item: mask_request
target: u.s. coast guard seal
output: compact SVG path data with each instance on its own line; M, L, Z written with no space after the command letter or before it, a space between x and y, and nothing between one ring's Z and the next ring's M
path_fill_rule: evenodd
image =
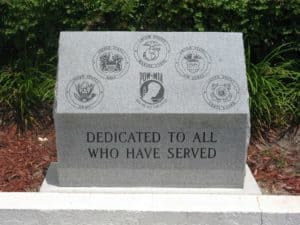
M114 46L106 46L97 51L93 59L93 67L96 73L101 76L101 77L109 80L116 79L121 77L128 71L129 65L129 58L125 51L122 49L118 47Z
M208 80L203 89L203 96L206 102L212 107L219 110L224 110L228 109L232 107L236 104L238 103L240 96L240 90L238 85L236 81L229 77L228 76L218 75L219 76L215 76Z
M194 80L203 78L204 77L209 73L212 61L210 55L203 49L199 47L194 46L190 46L181 50L178 54L175 63L176 68L179 74L188 79Z
M140 82L139 97L137 100L137 102L147 108L156 108L163 104L166 100L165 93L165 88L163 82L163 74L159 72L141 72L140 75Z
M68 101L73 107L80 109L89 109L93 108L100 103L102 99L104 94L104 90L102 85L100 81L96 78L90 75L81 75L74 78L68 83L65 94Z
M163 38L157 35L148 35L144 36L138 40L134 47L134 55L139 64L145 67L152 68L160 67L161 66L167 62L170 52L170 46L168 42Z

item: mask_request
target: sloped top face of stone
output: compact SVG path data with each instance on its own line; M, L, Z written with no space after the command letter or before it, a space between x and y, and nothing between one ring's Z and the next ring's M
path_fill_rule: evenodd
M168 113L248 113L248 95L242 34L238 33L173 32L61 32L59 46L59 58L55 113Z

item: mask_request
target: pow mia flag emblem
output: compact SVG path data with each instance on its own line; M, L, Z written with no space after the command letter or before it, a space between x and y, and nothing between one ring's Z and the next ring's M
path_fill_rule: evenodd
M156 108L162 105L166 101L165 94L165 90L163 82L163 74L159 72L141 72L140 75L140 84L139 97L137 100L137 102L147 108Z

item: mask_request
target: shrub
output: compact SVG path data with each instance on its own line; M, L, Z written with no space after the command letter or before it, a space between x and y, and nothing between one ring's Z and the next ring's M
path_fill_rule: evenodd
M270 129L281 129L289 127L294 122L299 125L300 113L300 72L294 69L299 66L295 60L286 60L280 56L284 53L295 50L296 49L288 44L277 47L258 63L254 64L248 61L247 65L249 93L250 97L251 123L252 129L252 134L253 134L259 137L267 138L267 134Z
M44 69L38 68L29 68L23 71L15 71L9 67L0 71L0 121L5 124L16 123L19 131L23 131L33 125L40 127L48 124L51 120L51 115L55 81L53 77L52 71L40 72Z
M258 61L265 55L268 50L287 42L297 42L299 33L300 5L299 0L282 0L278 1L270 0L204 0L200 1L194 0L168 0L164 1L146 0L94 0L90 1L78 0L24 0L16 0L12 1L2 0L0 4L0 45L0 64L23 57L25 52L29 59L34 60L38 51L42 60L56 55L59 31L66 30L115 30L192 31L235 31L244 33L246 42L250 44L253 60Z
M284 43L297 42L299 36L300 4L299 0L170 0L161 1L151 0L93 0L89 1L81 0L0 0L0 80L0 106L4 111L3 116L10 121L14 118L23 128L40 118L40 111L45 111L48 107L53 98L54 72L45 70L42 65L48 64L50 59L56 56L59 32L63 30L108 30L169 31L210 31L243 32L245 41L250 52L248 64L248 75L251 99L251 107L253 131L263 130L273 126L281 127L299 117L299 106L295 108L296 104L299 100L299 66L295 60L289 60L299 56L293 52L280 51L276 56L264 58L268 51ZM56 60L51 60L52 69L56 64ZM284 56L287 60L283 60L279 56Z

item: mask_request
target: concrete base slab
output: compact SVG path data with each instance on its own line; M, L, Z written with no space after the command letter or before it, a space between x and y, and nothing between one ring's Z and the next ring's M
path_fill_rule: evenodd
M300 197L294 196L232 195L200 194L128 194L106 193L0 193L0 225L7 225L101 225L300 225Z
M255 195L261 195L261 192L248 166L246 164L246 173L244 181L244 189L232 188L169 188L147 187L85 187L63 187L59 186L57 176L57 172L56 167L57 163L52 163L49 168L45 179L40 189L40 192L45 192L68 193L111 193L128 194L132 193L141 194L145 193L172 194L222 194Z

